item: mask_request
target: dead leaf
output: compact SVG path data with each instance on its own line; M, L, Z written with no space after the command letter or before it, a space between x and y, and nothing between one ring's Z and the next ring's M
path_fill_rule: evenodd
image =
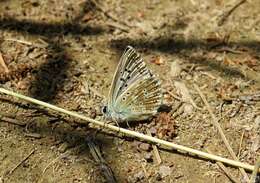
M93 19L94 17L92 13L90 12L87 13L83 16L81 20L84 22L87 22Z
M140 18L144 18L144 13L139 11L137 14L137 17Z
M192 104L192 106L198 109L200 108L195 104L195 103L191 96L189 91L185 84L179 81L174 81L174 85L177 90L177 94L178 93L180 94L183 101L187 103Z
M164 64L164 61L162 57L160 56L156 56L152 58L151 62L157 64L155 65L160 65Z
M0 64L3 68L6 73L9 73L9 70L5 63L5 62L1 53L0 54Z
M172 168L168 166L163 165L159 167L159 173L161 176L163 178L167 176L171 175L172 171Z

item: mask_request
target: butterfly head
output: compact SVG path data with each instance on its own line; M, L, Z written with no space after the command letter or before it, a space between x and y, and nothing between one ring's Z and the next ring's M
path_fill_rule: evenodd
M110 105L104 105L101 110L102 110L103 115L106 120L110 120L118 122L120 122L124 121L125 117L124 119L124 114L123 116L120 112L116 112L113 108L112 109Z
M108 105L104 105L101 110L103 115L105 118L106 119L112 119L112 113L111 108L110 110Z

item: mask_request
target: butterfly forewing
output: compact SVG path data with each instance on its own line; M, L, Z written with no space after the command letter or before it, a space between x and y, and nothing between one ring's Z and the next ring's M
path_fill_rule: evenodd
M139 53L136 52L135 49L130 46L128 46L122 56L121 56L117 70L114 76L112 86L110 92L110 103L114 103L116 100L116 98L122 94L124 90L128 87L139 78L152 75L151 74L149 70L148 70Z

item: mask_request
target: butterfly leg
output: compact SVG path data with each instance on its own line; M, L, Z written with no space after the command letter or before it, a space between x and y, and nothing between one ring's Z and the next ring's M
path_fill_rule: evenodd
M93 129L92 136L91 134L92 138L96 138L97 134L102 131L105 127L107 122L104 122L104 125L100 127L102 128L99 128ZM102 120L103 121L105 121L105 118L103 115Z
M128 122L129 121L126 121L127 127L130 128L131 128Z
M103 122L104 120L104 125L102 125L100 129L97 130L101 131L106 128L106 127L108 124L112 124L112 126L115 122L118 126L118 122L117 124L116 119L114 123L111 119L111 122L109 119L109 122L105 116L103 116L102 119Z
M115 121L117 126L119 127L118 134L120 134L120 127L118 121Z

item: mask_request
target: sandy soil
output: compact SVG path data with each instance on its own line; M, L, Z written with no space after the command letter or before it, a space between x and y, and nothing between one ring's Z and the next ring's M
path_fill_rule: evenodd
M217 130L212 123L212 119L194 84L198 85L212 109L222 128L232 148L240 161L249 163L253 165L260 154L260 36L260 0L248 0L227 14L239 0L183 1L168 0L84 1L67 0L63 1L47 0L43 1L31 0L0 0L0 52L7 67L0 66L0 78L1 86L18 92L97 119L102 119L100 108L104 103L120 56L127 45L133 45L142 55L149 68L161 78L165 97L164 103L173 108L167 113L162 113L152 120L140 123L130 124L130 129L145 133L149 130L157 137L203 151L210 149L212 153L232 159ZM88 182L107 182L102 166L92 158L86 138L97 131L89 127L77 124L77 120L1 94L0 99L0 183L9 182L25 183L30 182ZM159 150L162 161L159 165L150 145L130 138L120 137L115 134L98 132L95 137L96 145L100 147L104 159L113 172L117 182L180 182L232 182L215 163L173 151ZM245 182L246 179L237 168L227 167L227 171L240 181Z

